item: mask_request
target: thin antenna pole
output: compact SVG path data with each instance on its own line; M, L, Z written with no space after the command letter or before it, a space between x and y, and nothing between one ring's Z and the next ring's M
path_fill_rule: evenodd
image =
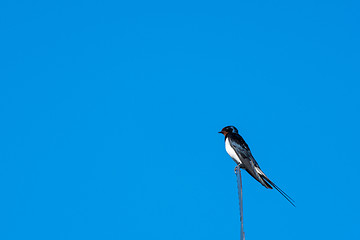
M242 183L240 167L238 166L236 166L235 171L237 178L238 193L239 199L240 217L240 222L241 226L240 233L240 240L245 240L245 236L243 224L243 200L242 187Z

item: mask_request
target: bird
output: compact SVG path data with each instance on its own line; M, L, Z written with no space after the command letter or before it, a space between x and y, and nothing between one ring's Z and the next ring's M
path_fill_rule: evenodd
M263 185L266 189L271 189L275 188L281 195L295 207L295 201L268 178L265 174L261 169L259 165L253 157L249 147L243 138L238 132L237 128L233 126L226 126L219 132L225 136L225 147L226 151L239 167L246 170L253 178ZM235 174L237 170L237 167L235 167Z

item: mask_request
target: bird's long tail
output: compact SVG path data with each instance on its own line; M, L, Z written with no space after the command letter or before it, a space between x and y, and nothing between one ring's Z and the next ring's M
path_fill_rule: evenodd
M286 200L290 202L290 204L291 204L295 207L296 207L295 205L295 201L281 189L274 183L273 183L260 169L261 173L259 173L260 177L268 184L269 184L275 188L282 196L286 198Z

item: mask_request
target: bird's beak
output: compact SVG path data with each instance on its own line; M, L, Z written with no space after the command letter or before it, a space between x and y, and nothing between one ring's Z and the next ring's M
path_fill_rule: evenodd
M217 132L223 134L223 132L221 131L219 132Z

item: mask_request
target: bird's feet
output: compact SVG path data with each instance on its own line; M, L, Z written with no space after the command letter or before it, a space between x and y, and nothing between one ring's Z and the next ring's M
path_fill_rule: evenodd
M234 170L235 174L237 174L239 170L239 166L237 165Z

